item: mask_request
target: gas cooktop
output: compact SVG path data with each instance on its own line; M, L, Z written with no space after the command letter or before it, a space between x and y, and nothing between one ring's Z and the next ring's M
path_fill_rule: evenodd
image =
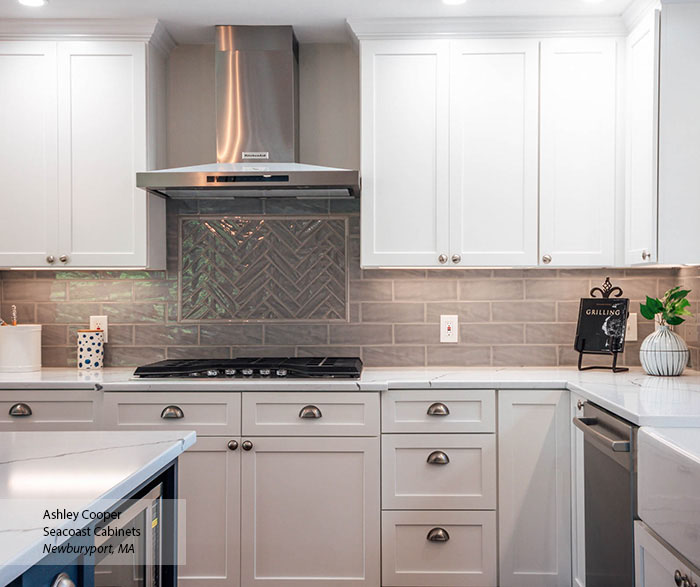
M261 357L257 358L166 360L138 367L133 374L141 378L181 378L185 377L218 378L317 378L325 377L336 378L359 378L362 370L362 362L359 358L347 357L332 357L286 358Z

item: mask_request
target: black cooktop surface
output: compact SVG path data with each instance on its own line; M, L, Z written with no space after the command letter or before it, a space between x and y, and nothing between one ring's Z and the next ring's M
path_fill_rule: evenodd
M355 357L303 357L294 358L261 357L257 358L166 360L138 367L133 374L140 378L187 377L220 378L307 378L318 377L347 378L359 378L362 370L362 361Z

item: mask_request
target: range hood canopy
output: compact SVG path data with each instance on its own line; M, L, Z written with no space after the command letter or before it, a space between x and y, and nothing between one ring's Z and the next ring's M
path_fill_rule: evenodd
M360 178L357 170L325 167L298 163L299 135L298 45L291 26L221 26L216 27L215 77L216 81L217 163L137 173L137 187L162 195L175 198L218 197L273 197L277 196L330 197L355 197L359 195Z

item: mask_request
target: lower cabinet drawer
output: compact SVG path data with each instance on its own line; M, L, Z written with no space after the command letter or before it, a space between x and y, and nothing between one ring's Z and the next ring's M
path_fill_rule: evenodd
M384 509L437 509L441 510L472 509L496 509L497 489L496 434L416 434L402 435L384 434L382 438L382 503Z
M385 511L382 515L382 586L387 587L477 586L488 587L497 585L497 560L496 511L417 511L395 512Z
M227 435L240 436L240 407L241 393L157 392L140 393L126 392L111 392L104 394L104 411L103 424L106 429L156 430L161 429L172 429L195 430L198 435Z
M90 394L94 396L95 392L88 392L81 394L72 391L69 396L57 397L60 392L34 392L0 397L0 429L5 431L24 430L84 430L96 428L96 420L97 404L95 400Z

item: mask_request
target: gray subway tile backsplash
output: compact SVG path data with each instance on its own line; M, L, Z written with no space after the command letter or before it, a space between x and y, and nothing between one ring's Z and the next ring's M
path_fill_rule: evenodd
M645 295L659 295L678 282L692 288L693 311L700 310L700 268L644 268L604 270L586 269L465 269L445 270L361 269L359 262L359 218L357 201L329 202L285 200L209 200L168 202L169 271L0 271L0 316L8 318L11 304L17 304L20 321L43 323L43 362L45 366L75 366L75 330L87 327L90 314L107 314L110 320L110 340L106 347L108 366L133 366L166 358L256 356L360 355L368 367L475 366L541 366L574 365L578 356L573 350L579 299L608 275L632 300L631 311L636 312ZM202 222L239 216L239 226L255 227L262 213L266 222L279 221L273 233L304 217L318 236L299 234L305 246L290 252L296 246L291 236L282 236L283 244L259 252L252 248L237 249L233 271L240 271L243 264L256 270L237 285L216 281L222 292L208 284L210 297L222 293L223 315L196 312L205 298L180 300L181 296L195 295L198 282L191 277L217 269L216 248L192 248L211 255L203 259L192 256L187 263L189 286L179 273L179 222L183 214L201 228ZM261 317L235 300L256 300L266 291L264 281L277 273L288 276L285 308L273 306ZM460 338L457 344L439 344L439 315L458 314L460 321ZM637 365L640 341L653 329L652 324L639 317L639 342L627 343L623 363ZM692 365L698 361L699 323L693 316L680 329L691 346ZM326 255L322 270L314 269L313 262ZM239 295L247 286L254 289Z

